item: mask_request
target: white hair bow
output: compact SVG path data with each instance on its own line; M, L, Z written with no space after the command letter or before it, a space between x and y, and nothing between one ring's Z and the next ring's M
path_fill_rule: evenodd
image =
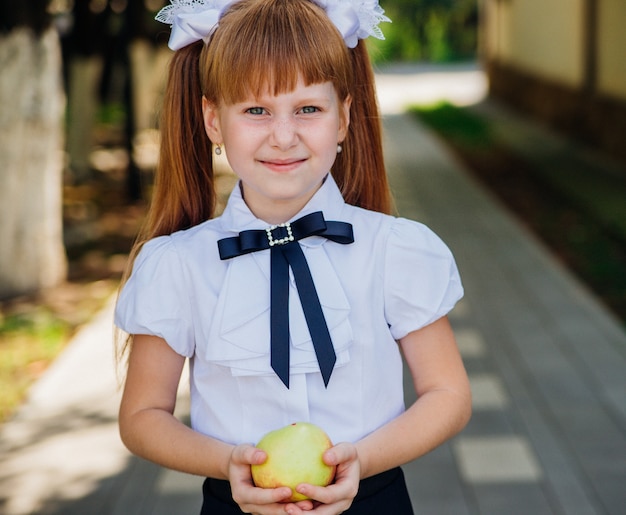
M391 22L390 18L384 15L384 11L379 5L377 0L313 0L316 4L325 9L329 17L342 35L346 45L350 48L356 47L359 39L365 39L370 36L380 39L384 39L384 35L377 25L382 22Z
M174 51L201 39L206 40L217 26L220 18L228 6L236 0L170 0L172 4L160 10L155 19L160 22L170 25L172 29L168 45Z
M220 18L228 7L237 0L170 0L171 5L164 7L156 16L157 21L170 25L172 29L168 46L174 51L201 39L206 41L218 25ZM346 44L350 48L356 47L359 39L364 39L370 36L380 39L384 39L383 33L378 26L379 23L392 21L384 13L377 0L312 0L318 5L324 9L332 22L341 33Z

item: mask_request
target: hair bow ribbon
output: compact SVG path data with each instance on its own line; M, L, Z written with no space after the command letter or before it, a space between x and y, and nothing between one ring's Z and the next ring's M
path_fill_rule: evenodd
M171 5L164 7L157 15L155 19L160 22L170 25L172 29L168 45L173 50L177 50L197 41L207 39L217 26L220 18L229 5L237 0L171 0Z
M328 16L342 35L347 47L352 48L356 47L359 39L365 39L370 36L380 39L384 39L383 33L377 25L382 22L391 22L390 18L384 15L384 11L379 5L377 0L312 0L326 11Z
M177 50L199 40L206 40L216 28L222 15L229 6L239 0L171 0L171 5L164 7L156 16L157 21L170 25L172 29L168 46L173 50ZM381 22L387 22L391 21L384 13L377 0L311 0L326 11L329 18L341 33L346 44L350 48L356 47L359 39L364 39L371 36L381 39L385 39L378 25Z

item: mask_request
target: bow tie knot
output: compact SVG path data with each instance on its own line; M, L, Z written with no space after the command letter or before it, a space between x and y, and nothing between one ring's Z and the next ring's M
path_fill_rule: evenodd
M291 228L291 224L289 222L281 224L272 226L266 229L266 232L268 239L270 247L272 247L275 245L280 245L288 243L294 240L293 232Z
M270 249L271 284L270 288L271 304L270 312L271 332L271 365L284 384L289 388L289 317L288 313L289 285L289 266L293 271L298 293L325 385L327 386L336 360L336 356L328 328L306 258L298 241L304 238L317 235L341 244L348 244L354 241L352 225L344 222L326 221L321 212L314 212L295 221L269 227L264 230L251 230L243 231L237 236L218 240L218 249L222 260L228 259L253 252Z

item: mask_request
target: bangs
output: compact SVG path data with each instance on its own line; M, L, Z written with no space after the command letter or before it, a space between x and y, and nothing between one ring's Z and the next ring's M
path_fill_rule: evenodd
M275 95L292 91L301 77L306 85L328 82L332 82L340 99L344 100L350 93L349 89L352 82L352 69L349 52L340 34L322 9L308 0L243 0L234 4L224 16L201 56L201 75L203 95L211 102L217 105L238 103L251 96L257 98L268 92Z

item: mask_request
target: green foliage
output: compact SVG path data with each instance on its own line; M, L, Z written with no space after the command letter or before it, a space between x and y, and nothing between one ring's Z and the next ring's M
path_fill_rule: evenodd
M69 326L44 309L36 309L25 313L3 315L0 311L0 422L7 419L23 399L29 386L58 354L61 348L65 345L70 331Z
M97 117L98 122L105 125L120 125L124 123L126 116L125 108L120 102L108 102L100 105L98 110Z
M66 325L46 310L44 308L31 310L25 313L19 313L6 316L0 315L0 339L23 335L33 336L41 339L47 342L58 339L64 332Z
M373 55L377 61L417 61L446 62L474 58L476 54L478 9L476 0L395 0L392 4L383 1L382 6L393 22L380 24L386 39L382 41L372 39L370 43L374 50Z
M476 116L465 110L446 102L442 102L431 106L423 106L411 108L411 112L415 114L444 137L458 144L477 149L491 145L493 142L490 126L483 118Z

